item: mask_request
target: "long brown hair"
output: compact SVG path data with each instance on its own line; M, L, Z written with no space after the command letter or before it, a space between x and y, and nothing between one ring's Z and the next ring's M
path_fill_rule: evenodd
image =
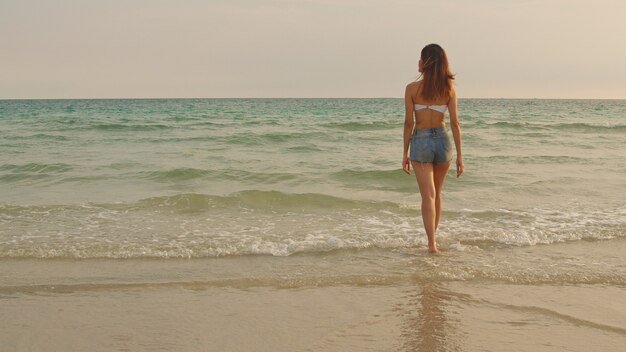
M450 96L452 85L452 81L455 75L450 72L447 56L442 47L436 44L429 44L422 49L421 54L421 58L423 65L422 71L423 81L421 92L421 96L427 101L432 102L443 98L447 100Z

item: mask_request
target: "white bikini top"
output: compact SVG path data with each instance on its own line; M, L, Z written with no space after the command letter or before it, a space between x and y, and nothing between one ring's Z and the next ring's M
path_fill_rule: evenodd
M414 110L419 110L428 108L429 109L443 113L447 110L447 105L428 105L414 104Z

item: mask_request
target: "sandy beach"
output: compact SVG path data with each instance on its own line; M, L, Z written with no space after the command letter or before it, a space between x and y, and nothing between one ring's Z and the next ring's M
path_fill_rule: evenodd
M266 256L196 260L3 260L4 283L0 289L0 314L6 318L0 321L0 344L6 351L68 351L73 350L110 351L491 351L620 351L626 341L626 308L623 285L557 282L549 278L532 284L502 279L447 280L420 277L419 268L411 268L406 275L381 276L371 261L381 253L366 250L351 253L296 256L297 265L284 266L285 258ZM595 249L617 260L625 248L623 240L596 242ZM566 247L577 244L565 244L540 247L541 255L555 256ZM419 263L425 256L404 253L410 262ZM362 267L357 273L348 274L352 266ZM316 267L308 273L300 271L303 266ZM445 256L434 260L446 265ZM266 271L271 267L283 267L278 271ZM522 274L531 276L532 268Z

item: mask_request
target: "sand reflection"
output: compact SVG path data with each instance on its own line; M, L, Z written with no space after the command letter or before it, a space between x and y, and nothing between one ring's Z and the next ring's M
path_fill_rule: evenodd
M402 345L404 351L418 351L422 352L449 351L458 351L459 347L455 340L456 334L451 331L453 327L446 315L446 306L451 297L448 291L445 290L441 284L428 282L416 287L418 292L412 292L407 298L406 306L401 309L404 323L401 334L403 341Z

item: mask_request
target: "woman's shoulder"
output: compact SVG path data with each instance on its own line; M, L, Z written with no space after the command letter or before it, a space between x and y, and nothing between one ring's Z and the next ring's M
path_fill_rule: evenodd
M422 84L422 80L416 80L418 81L413 81L407 84L406 88L413 87L417 87Z
M419 87L422 83L422 80L418 80L420 81L413 81L409 83L406 85L406 89L407 91L411 91L415 92Z

